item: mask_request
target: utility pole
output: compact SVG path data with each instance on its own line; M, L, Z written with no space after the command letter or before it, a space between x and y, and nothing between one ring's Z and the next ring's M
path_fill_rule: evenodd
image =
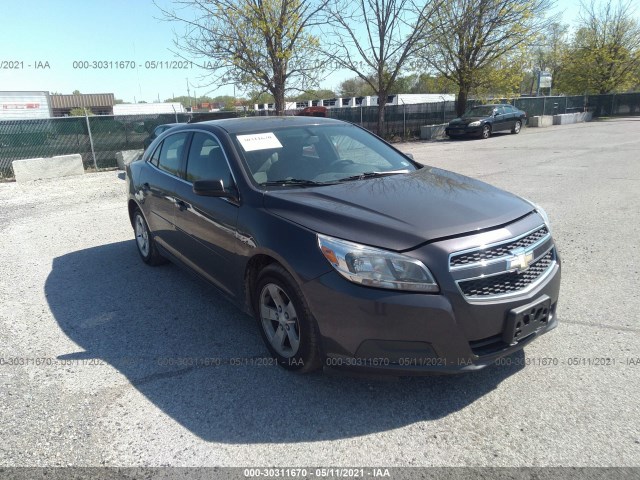
M191 107L192 107L191 97L190 96L189 80L190 79L186 78L187 86L187 96L189 100L189 107ZM192 112L192 108L191 108L191 112Z

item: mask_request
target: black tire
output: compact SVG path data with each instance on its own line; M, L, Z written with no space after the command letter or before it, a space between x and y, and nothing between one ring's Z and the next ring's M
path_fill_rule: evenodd
M297 284L291 275L279 264L271 264L264 268L259 274L253 294L253 306L258 327L266 346L271 354L283 368L300 373L309 373L321 367L321 358L319 350L319 335L316 322ZM275 300L271 293L274 289L278 293L279 299ZM295 319L290 317L287 312L295 312ZM269 313L263 316L263 304ZM297 336L297 347L293 340ZM278 345L279 351L273 346Z
M139 208L136 209L133 215L133 225L137 250L143 260L146 264L154 266L166 263L167 261L159 252L153 236L150 232L146 221ZM146 243L146 247L142 246Z
M483 124L482 130L480 134L480 137L483 139L488 139L491 135L491 127L489 124L485 124L484 126Z
M519 134L521 130L522 124L521 120L517 120L514 124L514 126L511 131L512 134Z

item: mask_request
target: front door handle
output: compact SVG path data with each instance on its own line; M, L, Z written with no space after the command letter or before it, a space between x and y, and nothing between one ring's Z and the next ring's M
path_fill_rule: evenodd
M177 208L179 208L180 211L185 211L188 207L187 203L184 202L184 201L177 199L175 199L175 204Z

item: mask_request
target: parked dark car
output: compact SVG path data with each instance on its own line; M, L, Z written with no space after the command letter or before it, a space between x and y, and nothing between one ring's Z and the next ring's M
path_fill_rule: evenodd
M560 262L545 212L526 200L471 178L421 165L361 127L332 119L308 117L256 117L180 125L160 135L140 159L127 167L129 216L135 232L137 248L143 261L154 266L168 259L183 264L223 292L233 302L255 318L269 352L285 368L306 372L324 365L406 374L476 370L518 350L557 325L556 308L560 285Z
M143 141L144 149L147 149L152 142L162 133L173 127L182 124L178 123L171 123L165 124L158 125L148 137Z
M473 107L467 111L464 115L451 121L445 129L445 134L451 138L456 138L464 136L477 136L481 138L486 139L490 137L492 133L502 131L511 131L511 133L518 134L523 126L526 122L527 113L508 104L497 104L495 105L484 105Z

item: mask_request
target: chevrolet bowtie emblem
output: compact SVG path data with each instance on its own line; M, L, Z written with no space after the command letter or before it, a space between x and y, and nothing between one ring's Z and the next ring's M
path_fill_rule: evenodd
M534 260L534 255L533 251L526 252L524 248L518 248L511 251L512 257L508 261L508 270L526 271Z

